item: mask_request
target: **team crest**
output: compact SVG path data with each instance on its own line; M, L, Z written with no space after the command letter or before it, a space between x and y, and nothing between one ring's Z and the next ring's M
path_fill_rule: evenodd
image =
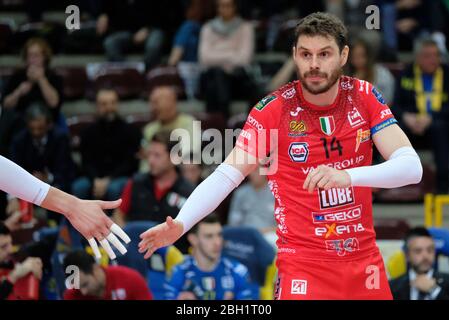
M325 117L321 117L319 118L320 122L320 126L323 133L329 136L333 134L336 128L334 118L333 116L327 116Z

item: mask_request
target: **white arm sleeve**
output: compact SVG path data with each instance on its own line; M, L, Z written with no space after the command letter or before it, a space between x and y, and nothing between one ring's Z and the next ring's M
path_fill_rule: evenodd
M47 195L50 188L48 184L38 179L13 162L1 156L0 157L0 189L7 193L19 198L35 204L40 205Z
M182 222L184 226L184 230L183 233L185 233L196 224L218 207L218 206L244 179L243 175L237 168L225 163L221 163L213 173L206 178L203 182L198 185L189 197L175 219Z
M388 160L380 164L372 166L367 166L348 169L346 171L350 175L352 184L354 186L360 186L384 188L394 188L404 186L410 184L416 184L421 181L423 170L420 159L415 150L411 147L401 147L394 151Z

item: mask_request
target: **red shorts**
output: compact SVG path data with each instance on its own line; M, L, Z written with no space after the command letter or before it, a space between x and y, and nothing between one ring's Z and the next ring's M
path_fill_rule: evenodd
M275 291L275 299L280 300L392 300L392 296L386 274L382 257L379 253L375 253L366 257L360 259L348 261L332 261L295 259L291 256L278 259L279 273Z

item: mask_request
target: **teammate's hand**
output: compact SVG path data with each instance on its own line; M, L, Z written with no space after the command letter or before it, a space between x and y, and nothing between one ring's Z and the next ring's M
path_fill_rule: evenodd
M131 241L127 234L117 225L113 223L111 219L107 217L103 210L108 209L116 209L121 203L121 199L114 201L82 200L78 199L77 205L69 210L65 215L74 228L78 230L88 241L95 255L98 259L101 258L101 254L98 248L97 240L112 260L117 257L116 256L109 243L116 247L123 255L128 251L116 236L120 237L125 243L129 243Z
M147 251L144 258L147 259L158 249L172 244L182 236L183 232L183 224L180 222L168 216L165 222L156 226L151 228L145 232L140 235L140 237L142 240L139 244L139 252L143 253Z
M328 190L332 188L343 188L351 186L351 179L348 173L344 170L338 170L334 168L324 165L319 165L316 169L311 171L306 178L303 185L303 189L307 189L309 193L312 193L315 188L319 188L321 189Z

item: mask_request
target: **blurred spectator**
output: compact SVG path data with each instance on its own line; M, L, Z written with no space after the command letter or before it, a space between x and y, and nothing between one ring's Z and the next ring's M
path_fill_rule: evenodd
M406 274L390 282L392 293L395 300L449 300L449 275L438 272L435 269L436 258L435 249L435 243L427 229L420 227L416 227L408 232L405 238L406 253L409 269Z
M200 81L201 91L204 96L206 103L206 107L209 112L220 112L228 116L230 111L229 108L232 100L238 98L248 100L252 103L256 101L260 96L258 89L250 74L250 65L254 58L255 44L255 38L253 26L250 22L244 20L238 16L238 12L235 0L217 0L217 6L218 16L204 25L200 33L199 54L199 61L203 71Z
M249 288L249 273L247 268L239 262L233 260L222 256L223 240L222 227L216 215L212 213L188 231L188 239L192 246L192 255L186 257L183 262L175 266L167 280L166 286L166 298L172 300L176 299L181 300L242 300L251 298L251 292Z
M50 68L52 53L51 49L45 40L37 38L31 38L26 43L23 50L22 57L25 63L25 67L14 73L5 87L2 95L3 99L3 107L7 109L15 109L21 116L32 102L42 102L51 110L54 122L63 128L66 128L64 119L60 117L60 110L63 99L63 90L62 78L55 74Z
M244 226L253 227L257 229L262 233L267 236L269 242L275 245L275 236L276 224L273 213L274 207L274 198L268 185L266 176L259 173L259 170L255 170L248 175L249 182L241 186L234 193L231 202L229 214L228 223L231 226Z
M12 142L11 147L11 159L13 161L38 178L61 190L68 192L70 191L70 186L75 175L74 166L71 156L69 137L54 126L51 115L48 109L41 104L36 103L31 105L27 110L25 114L25 119L27 128L16 136Z
M364 39L357 39L351 47L349 60L347 66L347 75L373 83L382 94L386 103L389 104L393 101L395 80L393 76L389 70L375 61L376 59L370 46Z
M97 121L85 129L81 134L80 148L83 176L77 179L72 186L72 190L73 194L80 198L85 199L92 197L96 199L115 200L119 197L128 178L137 170L138 164L137 154L140 146L141 135L138 129L132 125L127 123L119 116L118 109L119 99L116 91L112 89L102 89L98 91L96 98L96 107Z
M144 61L148 70L160 62L164 41L167 35L165 34L167 24L172 24L178 21L168 20L171 11L175 12L180 9L178 1L166 3L168 1L126 0L104 1L102 14L97 18L97 34L102 35L107 34L103 44L108 61L121 61L125 60L125 51L133 47L144 47Z
M181 172L182 176L194 186L198 186L202 181L203 167L201 163L202 162L198 163L194 161L195 157L196 156L192 154L189 158L189 161L183 161L180 167Z
M430 39L424 39L416 43L415 52L415 62L404 69L396 86L395 97L392 110L408 137L417 147L431 145L436 166L437 176L437 184L436 188L438 193L448 193L449 189L449 128L448 124L449 114L449 102L448 98L449 86L449 68L441 63L441 57L436 42Z
M177 106L177 94L175 88L168 86L160 86L153 89L149 97L149 106L155 118L155 120L149 123L144 127L143 132L145 143L149 143L156 132L163 131L171 132L176 129L184 129L188 134L188 139L182 140L180 146L183 154L190 154L190 152L198 152L201 147L201 137L194 137L194 124L195 118L188 114L179 112ZM144 172L146 169L146 163L141 167ZM200 134L200 130L198 127L198 131Z
M145 280L140 273L130 268L123 266L111 266L103 267L96 263L94 257L84 251L80 250L69 253L64 259L64 271L70 266L74 266L79 268L79 288L69 288L64 293L64 300L152 300L152 295ZM78 284L75 278L74 285Z
M152 138L147 149L147 159L150 169L150 173L138 174L128 181L121 196L122 200L122 204L114 213L114 221L122 227L127 221L145 220L154 221L160 223L165 221L167 216L176 217L187 198L194 189L192 185L178 173L177 169L173 163L170 156L170 152L176 143L169 140L169 132L158 132ZM183 253L187 253L188 244L184 236L175 244Z
M19 284L18 281L32 274L35 278L40 280L42 277L42 263L40 259L29 257L21 263L15 263L12 257L13 251L13 247L11 233L8 227L4 223L0 221L0 300L10 299L14 299L14 292Z
M202 23L212 17L211 13L212 3L215 1L207 0L191 0L186 13L186 19L177 31L168 61L168 65L173 66L177 66L180 74L184 81L188 98L190 99L194 98L197 92L199 72L198 57L198 49L200 32Z
M432 31L433 27L432 17L436 14L434 13L435 5L439 1L409 0L396 0L395 4L396 14L396 21L395 25L397 34L397 49L401 51L411 51L412 49L414 40L424 34Z

